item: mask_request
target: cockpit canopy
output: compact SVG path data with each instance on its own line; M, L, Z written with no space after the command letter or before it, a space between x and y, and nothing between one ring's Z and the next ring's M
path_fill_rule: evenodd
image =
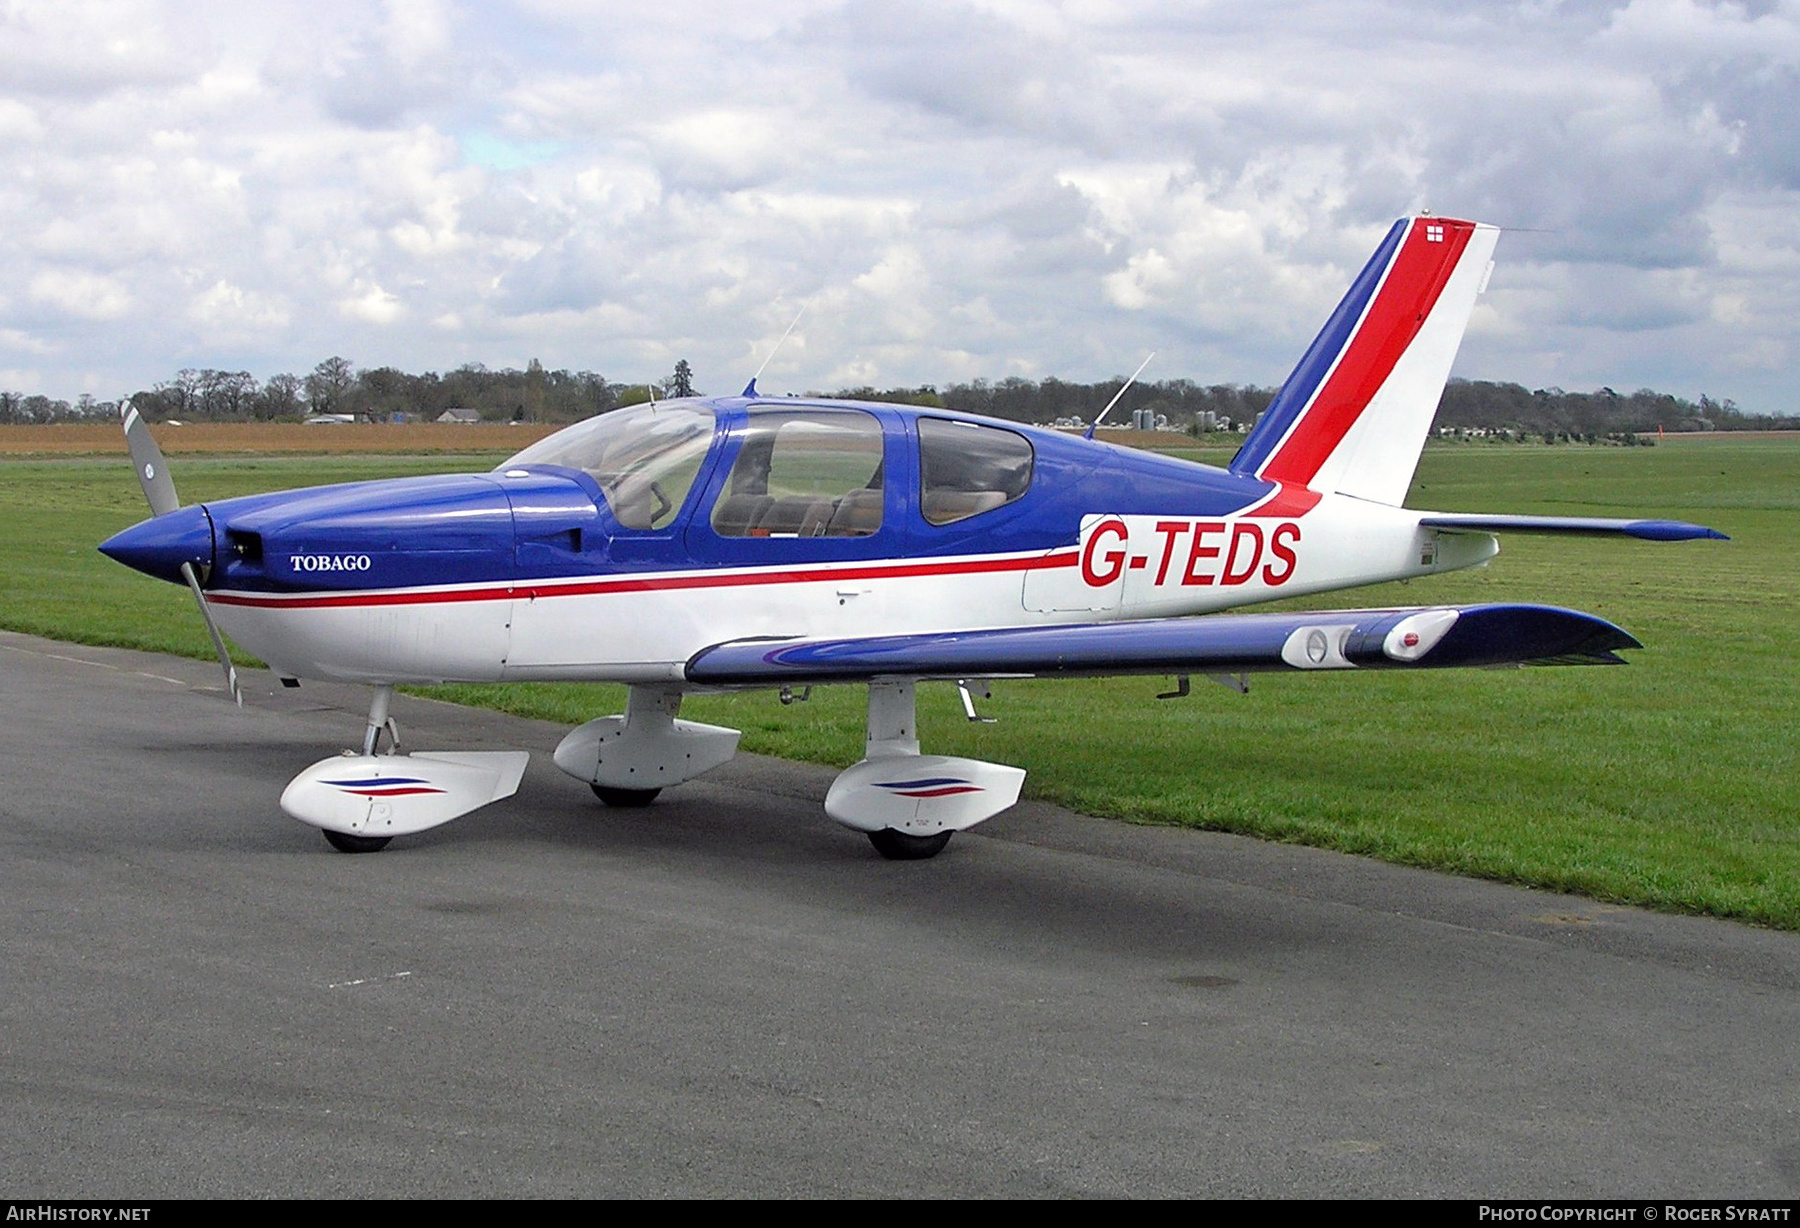
M924 416L916 418L916 496L904 491L893 509L886 508L890 496L888 447L906 438L898 431L890 438L881 420L867 409L844 405L757 404L732 426L729 466L710 508L694 517L720 538L853 538L877 535L892 512L917 499L916 512L928 526L945 527L1017 501L1032 485L1034 448L1024 435L995 425ZM601 415L547 437L509 459L501 469L541 464L582 471L593 478L620 527L658 531L673 525L690 499L719 429L715 408L704 401L677 401L637 406Z
M633 407L601 415L555 433L510 458L500 469L531 465L550 465L586 471L599 485L613 515L621 526L636 529L660 529L673 522L687 498L714 438L715 416L711 409L691 402L669 402Z

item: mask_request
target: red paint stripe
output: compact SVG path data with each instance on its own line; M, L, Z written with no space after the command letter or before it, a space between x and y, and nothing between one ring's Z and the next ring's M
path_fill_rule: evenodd
M1472 223L1447 219L1423 218L1415 220L1384 282L1336 368L1292 432L1256 476L1306 487L1349 431L1420 330L1461 257L1476 226ZM1426 226L1442 226L1445 235L1441 243L1426 240Z
M1265 502L1244 513L1245 517L1296 518L1302 516L1320 502L1322 497L1319 493L1304 487L1297 487L1281 484L1275 494Z
M428 604L438 604L509 599L515 595L513 587L500 586L490 588L448 591L438 590L407 590L377 594L339 594L315 596L207 593L207 601L213 604L259 608L304 609L329 607Z
M208 593L209 603L262 608L303 609L452 603L693 589L974 574L1075 567L1079 552L1068 550L1041 556L978 559L947 563L884 564L855 567L662 577L647 575L553 585L525 583L456 590L405 590L383 593L341 593L315 596Z
M984 791L980 788L972 786L953 786L927 790L909 791L899 792L900 796L912 798L932 798Z
M371 797L393 797L426 794L442 794L444 790L427 787L395 787L393 788L343 788L345 792Z

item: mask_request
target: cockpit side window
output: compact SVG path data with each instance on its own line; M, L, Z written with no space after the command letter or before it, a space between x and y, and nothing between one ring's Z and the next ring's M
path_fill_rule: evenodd
M1026 437L1005 429L932 418L920 418L918 422L921 462L921 512L929 525L944 526L1002 506L1023 497L1031 484L1035 451Z
M761 412L750 415L736 460L710 518L714 531L724 537L856 537L873 535L881 528L883 493L883 431L875 418L859 411L814 411Z
M513 457L502 468L528 464L556 465L585 471L597 481L615 519L624 528L651 530L666 528L674 521L692 488L714 437L715 415L690 403L677 402L604 414L550 436Z

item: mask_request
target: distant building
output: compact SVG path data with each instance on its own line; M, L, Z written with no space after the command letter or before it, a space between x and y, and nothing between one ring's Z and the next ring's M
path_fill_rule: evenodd
M446 410L434 420L440 423L446 423L467 425L476 424L481 421L481 414L476 410L464 408L451 408Z

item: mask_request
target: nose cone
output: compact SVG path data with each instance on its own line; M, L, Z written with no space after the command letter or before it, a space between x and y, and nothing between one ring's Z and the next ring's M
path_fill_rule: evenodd
M114 560L154 577L176 583L186 583L180 573L180 564L191 563L203 570L212 568L214 558L213 529L211 519L203 505L191 505L142 522L113 536L99 546L100 551Z

